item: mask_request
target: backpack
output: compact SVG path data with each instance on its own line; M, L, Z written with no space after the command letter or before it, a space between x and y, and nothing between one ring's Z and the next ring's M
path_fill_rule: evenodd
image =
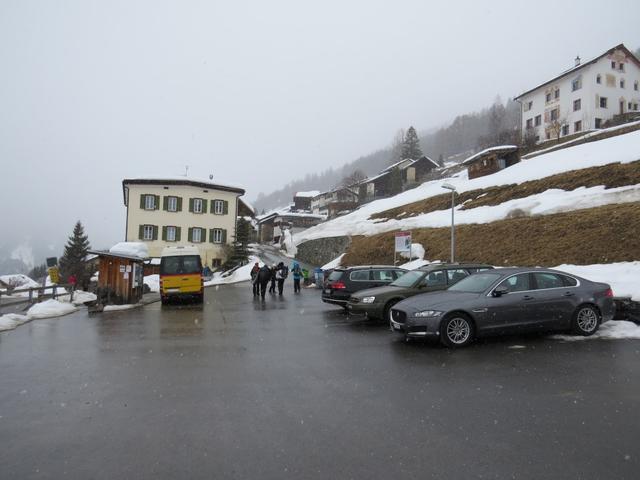
M281 275L283 279L286 279L288 275L289 271L287 266L283 266L282 268L281 266Z

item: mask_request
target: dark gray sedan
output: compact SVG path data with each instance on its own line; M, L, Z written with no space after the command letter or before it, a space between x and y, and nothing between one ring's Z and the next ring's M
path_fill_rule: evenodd
M537 268L506 268L473 274L444 291L419 295L396 304L391 311L391 329L410 338L435 337L448 347L459 347L467 345L476 337L530 331L572 331L578 335L588 336L596 332L600 324L613 318L614 312L613 292L608 284L593 282L577 276L554 270Z

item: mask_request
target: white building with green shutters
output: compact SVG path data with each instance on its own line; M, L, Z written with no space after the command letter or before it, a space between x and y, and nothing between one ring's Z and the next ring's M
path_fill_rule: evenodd
M127 178L122 182L125 208L127 209L125 241L141 241L148 244L150 257L159 257L164 246L193 245L198 248L204 265L216 266L225 261L225 245L232 243L235 235L239 198L246 192L242 188L184 177L172 178Z

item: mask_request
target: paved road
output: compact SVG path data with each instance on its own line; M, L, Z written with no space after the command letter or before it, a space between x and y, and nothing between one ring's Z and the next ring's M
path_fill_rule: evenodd
M566 343L542 337L524 337L485 341L456 352L431 344L396 341L386 327L348 318L319 301L317 290L305 290L294 297L289 280L285 297L254 301L246 283L207 290L204 309L190 306L163 308L157 303L140 309L89 316L84 311L61 318L35 321L0 335L0 478L106 479L145 478L368 479L411 478L636 479L640 468L640 342L592 340Z

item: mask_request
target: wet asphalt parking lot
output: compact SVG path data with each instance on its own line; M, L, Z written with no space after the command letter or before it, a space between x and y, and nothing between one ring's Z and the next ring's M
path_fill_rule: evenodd
M224 478L295 479L487 478L636 479L640 470L640 341L628 340L589 340L569 343L539 335L482 340L463 350L451 351L432 343L404 343L383 325L348 316L320 301L319 290L305 290L295 297L289 280L284 297L254 301L247 283L206 290L205 306L162 306L158 303L137 309L89 316L85 310L62 318L37 320L0 335L0 479L27 478Z

